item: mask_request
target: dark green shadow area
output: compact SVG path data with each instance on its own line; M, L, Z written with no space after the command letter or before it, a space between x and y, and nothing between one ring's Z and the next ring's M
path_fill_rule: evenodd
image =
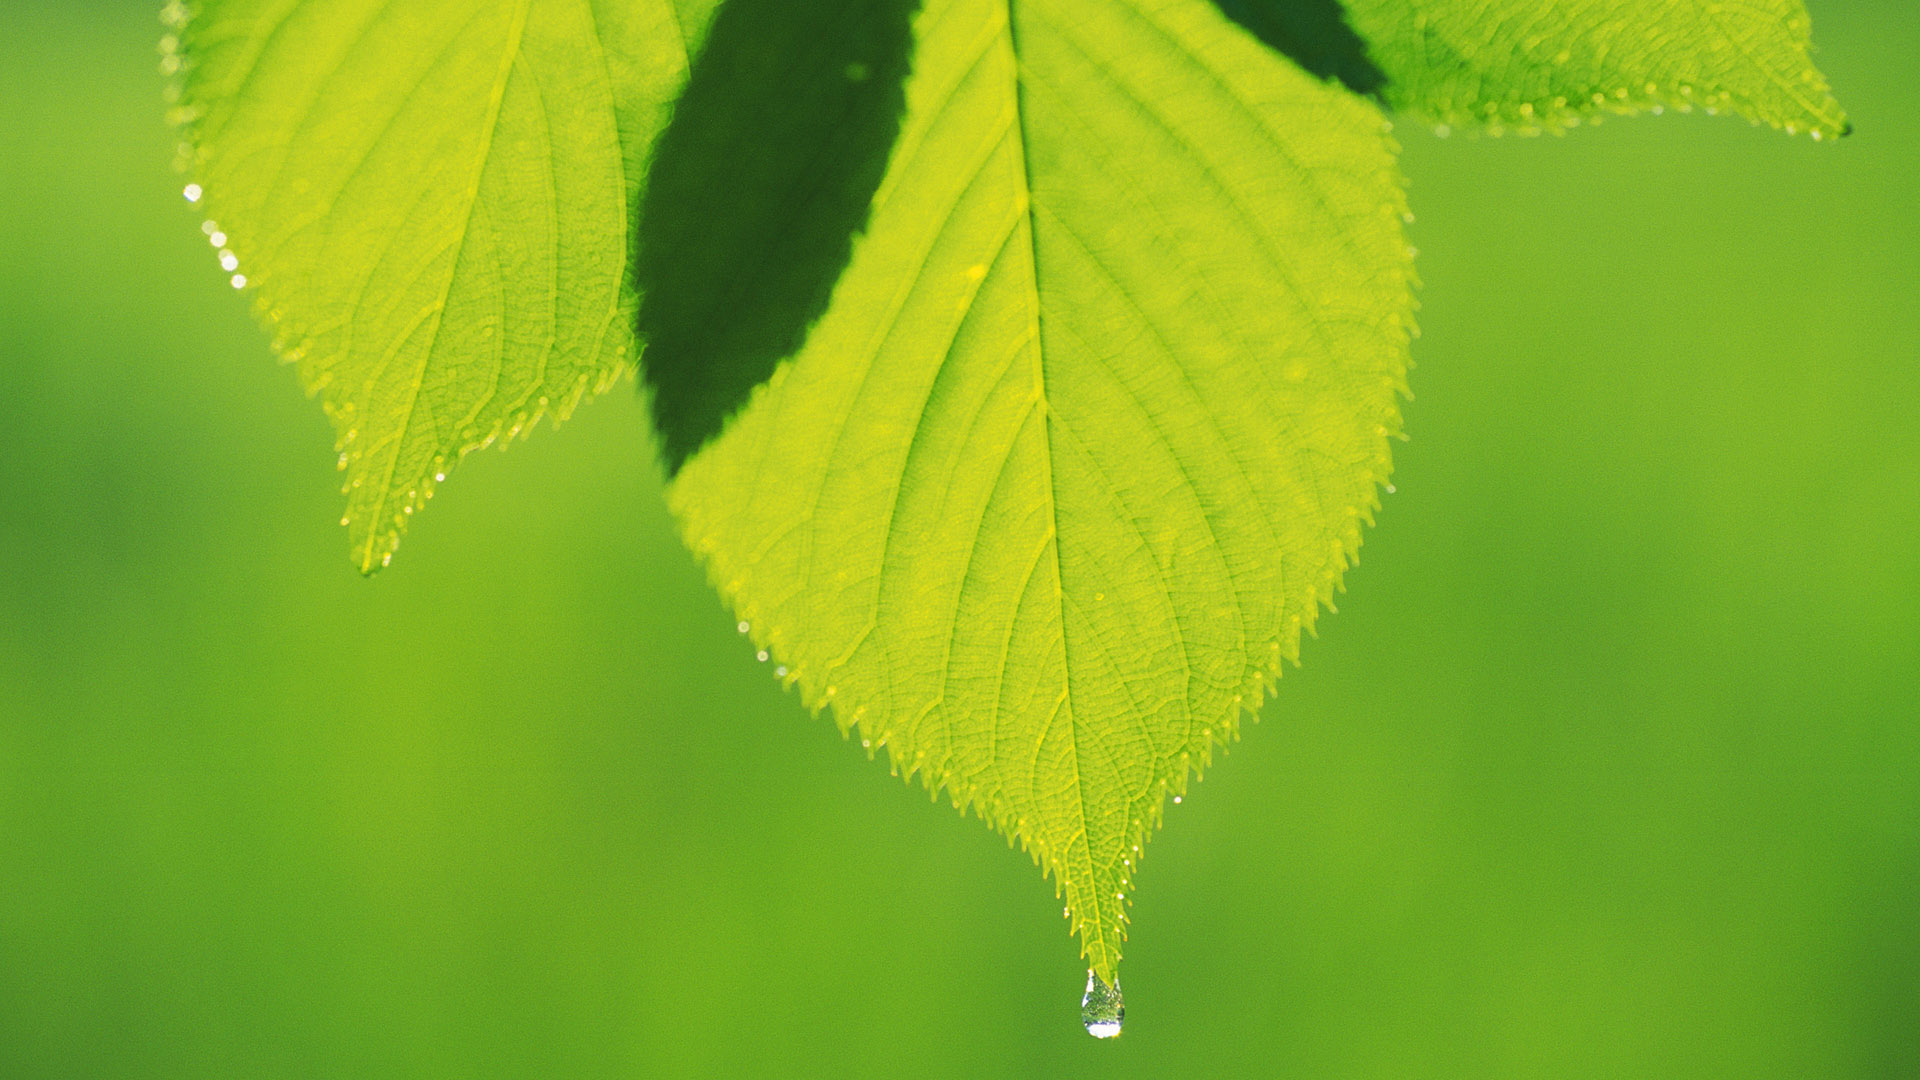
M1214 0L1221 11L1274 50L1283 53L1307 71L1323 79L1336 79L1355 93L1379 98L1388 80L1386 76L1366 55L1365 43L1348 24L1340 0Z
M662 452L670 473L713 436L784 357L794 353L821 312L867 218L901 122L917 0L730 0L718 14L656 154L640 219L636 273L642 298L638 327Z

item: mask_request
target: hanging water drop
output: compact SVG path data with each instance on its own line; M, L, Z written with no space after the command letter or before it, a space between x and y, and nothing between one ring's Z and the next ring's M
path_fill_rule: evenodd
M1117 980L1110 988L1090 969L1082 1003L1082 1019L1087 1032L1095 1038L1107 1039L1116 1037L1121 1034L1125 1011L1123 996Z

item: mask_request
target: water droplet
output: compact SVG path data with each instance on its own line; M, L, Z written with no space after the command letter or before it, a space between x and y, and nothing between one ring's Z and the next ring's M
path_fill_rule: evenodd
M765 662L769 660L769 652L763 649L758 651L756 655L758 661Z
M1101 980L1096 973L1090 970L1082 1002L1082 1019L1087 1032L1096 1038L1109 1039L1121 1034L1125 1010L1121 989L1117 981L1111 988Z
M233 288L237 290L246 288L247 283L247 279L245 275L235 273L231 279L231 284Z
M1175 795L1172 800L1174 804L1181 804L1183 800L1183 797L1179 795Z
M198 184L188 184L184 189L183 194L185 199L191 203L196 203L203 197L203 188Z
M446 479L446 474L443 472L436 472L433 479L437 482L444 482Z
M750 622L742 620L737 625L737 629L740 634L747 634L750 630Z
M776 677L783 678L787 676L788 672L788 668L783 665L777 665L774 670Z
M228 272L236 271L239 263L237 256L229 250L223 249L218 256L221 267Z
M226 246L228 238L224 232L217 229L208 234L209 244L216 248L222 248Z

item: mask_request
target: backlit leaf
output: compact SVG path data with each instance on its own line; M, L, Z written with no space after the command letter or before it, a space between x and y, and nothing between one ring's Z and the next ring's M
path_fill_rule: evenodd
M1789 132L1808 131L1817 139L1845 133L1846 117L1811 61L1809 19L1801 0L1588 0L1579 3L1536 0L1344 0L1348 19L1386 80L1383 94L1393 105L1451 124L1488 124L1526 130L1576 124L1598 112L1634 113L1672 108L1735 112Z
M178 104L208 234L237 287L249 288L338 427L355 557L364 571L385 563L411 514L461 453L568 409L626 369L644 336L655 417L684 534L779 673L872 749L1018 841L1056 880L1089 963L1089 1030L1118 1030L1116 978L1134 872L1164 809L1258 705L1352 562L1388 471L1412 321L1410 250L1384 107L1491 130L1554 130L1610 113L1701 106L1825 138L1846 123L1811 61L1800 0L807 0L667 0L210 0L194 13L172 4L168 63L184 66Z
M1256 706L1350 563L1386 472L1410 324L1410 271L1393 149L1375 106L1310 76L1200 0L929 0L919 17L904 123L865 232L807 343L679 473L669 497L719 587L813 705L1024 845L1063 889L1091 967L1110 983L1120 955L1132 874L1162 809Z
M634 358L629 229L644 160L688 69L689 38L703 27L713 0L526 0L480 4L451 0L207 0L195 7L170 6L185 67L179 107L191 133L191 172L210 219L207 228L237 286L252 289L282 348L326 406L338 433L353 557L364 572L389 560L409 517L465 451L523 432L546 412L563 418L585 395L606 387Z

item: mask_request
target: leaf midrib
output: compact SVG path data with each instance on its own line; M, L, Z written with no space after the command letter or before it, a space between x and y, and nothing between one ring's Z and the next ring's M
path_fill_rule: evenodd
M371 572L376 566L375 549L384 533L379 526L392 494L392 484L415 419L426 370L436 350L445 311L472 230L474 213L478 204L482 177L489 161L507 85L520 55L524 32L532 0L519 0L498 74L491 90L483 138L475 158L472 181L467 188L467 203L449 271L432 306L433 324L410 384L399 430L388 453L388 461L368 519L370 527L361 561L362 572Z
M1038 225L1033 197L1022 62L1014 14L1016 0L1001 0L1015 116L1011 133L1017 139L1015 180L1026 219L1031 306L1028 334L1034 357L1034 390L1043 421L1044 451L1052 564L1062 656L1064 706L1073 768L1072 785L1081 816L1076 840L1085 853L1083 890L1088 910L1079 911L1081 925L1093 928L1086 935L1086 950L1107 981L1112 981L1109 956L1114 951L1105 939L1104 898L1095 886L1090 831L1092 817L1087 802L1074 696L1073 657L1067 618L1067 601L1060 562L1058 472L1055 466L1054 427L1057 421L1047 388L1046 355L1038 265ZM1062 887L1067 889L1070 857L1063 852ZM1041 732L1041 743L1058 716L1059 705Z

